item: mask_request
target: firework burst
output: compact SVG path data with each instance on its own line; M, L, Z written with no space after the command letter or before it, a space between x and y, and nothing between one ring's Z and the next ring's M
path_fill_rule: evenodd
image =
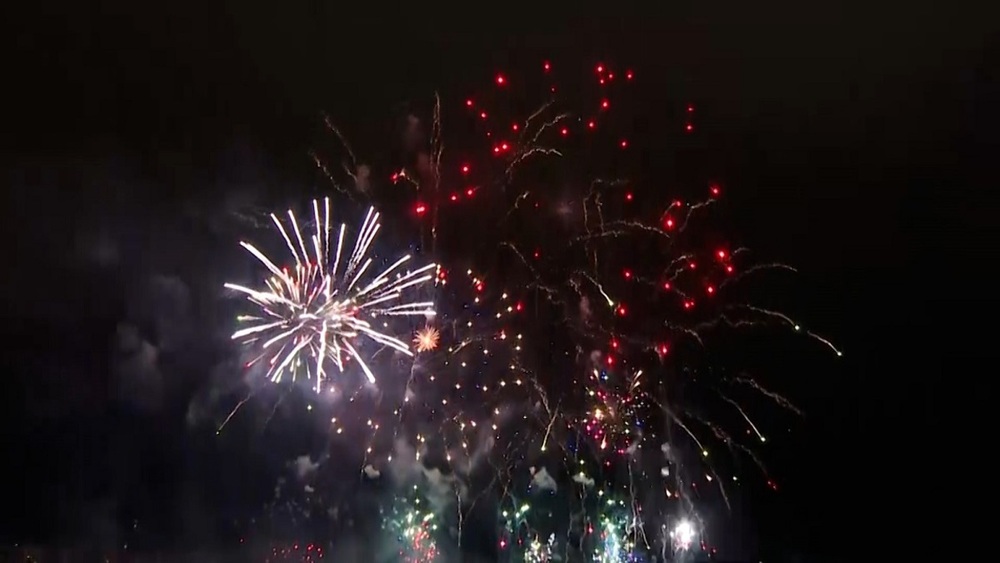
M413 341L413 343L417 352L427 352L432 351L437 348L440 338L440 334L438 330L432 327L424 327L415 334Z
M752 304L750 293L738 288L756 272L793 269L781 264L751 262L747 250L720 239L711 212L723 196L720 184L706 181L692 200L664 196L661 189L643 185L650 159L635 150L625 127L638 121L618 95L633 82L634 72L598 64L591 78L598 89L581 110L563 112L553 100L525 118L522 100L505 95L523 90L515 76L496 75L496 91L467 96L457 105L463 114L454 159L443 157L441 99L435 97L429 135L409 160L418 164L384 176L414 193L412 213L430 247L438 249L446 265L435 274L442 293L440 318L414 334L413 345L418 352L434 350L410 374L403 406L393 411L395 439L409 445L383 457L386 464L407 456L420 468L444 466L469 488L456 487L457 539L461 548L463 522L495 490L498 498L498 560L523 561L567 560L634 561L660 547L666 561L711 548L694 505L729 501L727 490L739 486L733 459L745 454L761 469L771 489L777 490L755 449L766 440L752 417L759 408L754 392L793 412L799 412L787 399L730 366L737 358L715 361L718 343L738 336L738 330L782 324L840 355L839 349L779 311ZM547 61L538 69L545 93L571 91L555 84L553 67ZM676 137L694 135L695 107L686 103ZM363 170L348 147L352 180ZM734 458L708 453L714 444L726 447ZM493 473L488 483L476 481L477 473ZM527 525L529 510L538 528Z
M403 301L403 291L433 280L436 264L430 264L411 270L403 270L412 257L406 254L375 275L370 274L375 259L370 256L371 247L380 229L379 214L372 207L368 211L352 249L345 253L346 225L341 225L336 239L331 246L330 201L324 198L321 212L319 200L312 201L315 228L311 232L302 230L292 210L288 211L289 230L275 214L271 219L284 240L294 262L293 268L280 268L254 245L244 242L239 243L271 272L259 290L229 283L225 287L243 294L258 310L255 314L238 316L238 321L244 326L233 334L231 338L258 349L258 355L248 363L248 367L264 359L270 380L277 383L288 373L293 379L303 372L314 381L318 393L328 376L327 367L329 362L342 373L350 359L355 360L371 384L376 378L365 357L358 349L358 340L364 337L378 344L412 356L409 346L398 338L374 328L374 320L379 317L435 315L433 303Z

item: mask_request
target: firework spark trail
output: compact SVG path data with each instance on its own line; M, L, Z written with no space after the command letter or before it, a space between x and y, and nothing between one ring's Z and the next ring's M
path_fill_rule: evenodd
M843 356L843 352L827 339L810 331L802 329L800 325L791 318L784 314L779 312L751 305L741 305L740 307L766 317L778 319L790 326L797 332L802 332L811 338L819 342L831 350L839 357Z
M327 114L323 114L323 122L326 129L336 136L340 144L347 153L347 159L341 162L341 167L344 172L351 180L356 191L363 191L358 175L359 165L352 148L346 137ZM333 187L353 200L357 194L343 187L339 181L334 176L326 161L316 152L316 151L311 150L309 154L317 168Z
M761 433L756 425L747 414L742 407L736 401L725 395L720 393L720 397L725 401L730 404L736 409L751 428L761 443L766 442L766 438Z
M515 154L509 160L504 173L505 178L510 181L518 167L531 156L562 156L562 152L557 149L540 145L539 141L543 134L555 127L571 115L567 113L561 113L541 123L537 127L533 127L537 121L551 107L553 102L549 102L544 104L524 121L522 133Z
M804 416L804 413L795 405L785 397L764 387L754 379L746 377L736 377L733 381L749 386L761 394L771 399L779 405L788 410L800 416Z
M237 404L230 412L221 424L217 427L216 432L220 433L225 427L233 417L238 410L252 397L254 391L250 391L244 398L237 403Z
M353 248L342 268L346 225L341 225L335 251L330 246L330 200L325 198L322 213L318 201L312 202L315 233L309 233L313 254L309 252L296 216L290 209L287 215L292 234L275 214L271 216L294 262L293 270L278 268L272 260L252 244L241 241L241 245L273 274L263 282L264 289L258 290L231 283L224 284L226 288L243 294L260 310L258 314L239 316L238 321L249 325L235 332L232 338L248 345L258 345L262 355L268 357L267 376L274 382L280 381L287 370L294 379L306 355L312 364L305 368L310 377L315 377L315 388L318 393L327 377L325 363L332 362L342 373L348 360L355 360L371 384L376 383L376 377L357 345L361 336L412 357L407 342L373 328L370 320L381 316L431 316L435 314L432 302L401 302L404 290L431 281L434 263L403 273L396 272L412 258L404 255L375 276L364 277L375 260L370 256L371 247L380 229L379 215L373 208L369 209Z

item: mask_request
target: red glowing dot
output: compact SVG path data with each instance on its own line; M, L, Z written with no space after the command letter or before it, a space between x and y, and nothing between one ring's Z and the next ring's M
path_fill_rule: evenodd
M540 251L536 250L535 250L533 254L534 259L538 259L540 256Z
M458 195L456 194L451 194L450 199L453 202L458 201Z
M624 270L623 274L626 279L631 279L632 275L632 272L629 270Z
M712 184L709 189L712 196L718 196L720 193L720 187L716 184Z
M671 218L667 218L664 223L664 224L667 229L673 229L675 225L675 221Z
M466 164L461 166L461 172L464 174L468 174L470 170L470 166Z
M473 100L471 99L467 99L466 102L466 106L468 107L472 107L473 105Z
M509 149L509 145L506 143L502 143L500 147L501 147L501 150L505 151Z
M522 311L523 309L523 304L520 302L518 302L515 307L516 311Z
M553 93L557 92L556 91L556 87L555 86L551 86L550 88L550 92Z
M609 355L606 360L608 365L613 365L614 363L614 357L610 355Z
M694 106L692 105L688 105L687 108L687 112L692 113L694 110Z
M467 198L468 197L472 197L474 194L474 189L472 188L468 188L466 191Z
M617 309L616 313L620 316L625 316L627 311L624 305L620 305Z
M723 260L726 258L727 254L725 250L718 250L717 253L718 258Z
M613 73L609 73L607 78L609 81L614 79L614 75Z
M689 268L692 269L692 270L697 268L697 264L695 262L691 262L690 264L689 262Z
M603 99L601 103L601 108L604 109L610 108L609 107L609 102L607 99Z
M693 125L691 124L686 124L685 129L688 133L689 132L693 131Z
M725 271L730 274L733 273L734 269L732 266L726 266Z
M543 64L543 70L547 72L548 71L551 69L551 66L549 62L547 61L546 60Z
M629 69L626 73L626 78L627 80L631 80L633 77L634 76L632 71L630 70Z
M663 289L665 290L669 290L671 289L671 285L669 282L665 282L663 285Z
M694 306L694 302L689 300L684 302L683 307L688 310L692 309Z
M497 75L496 79L496 83L501 86L505 84L506 80L504 76L502 75Z
M599 80L599 84L603 85L605 84L605 80L604 78L600 78Z
M588 128L592 129L596 127L596 123L592 120L588 122Z
M666 355L667 354L669 350L667 345L665 344L661 344L658 348L658 352L662 355Z
M415 208L415 212L419 215L423 214L427 211L427 207L423 204L422 203L418 203Z
M478 282L476 285L476 288L477 292L482 292L484 288L484 286L482 282Z
M497 154L500 152L500 148L499 146L495 146L493 150L494 153Z
M482 112L481 111L480 116L482 119L486 119L488 115L487 114L486 112Z
M631 192L627 192L625 197L627 201L632 201L633 199L633 195Z
M627 148L628 144L627 140L622 140L620 143L620 147L623 149Z
M567 128L562 128L561 130L561 134L564 136L568 136L569 131L568 130Z
M612 340L611 343L611 347L615 349L617 349L619 345L617 340Z
M603 73L604 71L604 65L599 63L596 67L596 72L599 73Z
M706 289L707 293L711 295L712 293L713 295L715 290L713 286L708 286Z
M516 123L512 124L512 130L514 131L518 131L519 127L520 126Z

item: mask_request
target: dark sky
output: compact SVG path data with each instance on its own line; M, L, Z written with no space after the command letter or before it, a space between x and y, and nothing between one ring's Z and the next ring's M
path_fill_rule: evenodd
M760 529L789 542L800 553L842 553L850 520L879 521L912 495L883 464L930 446L922 436L936 382L923 374L941 369L935 355L920 354L944 342L931 329L938 308L967 308L973 296L952 290L945 273L953 263L971 263L986 250L983 236L962 244L952 242L985 223L986 207L967 204L967 195L996 185L990 164L995 156L1000 45L985 16L931 8L930 3L826 3L781 2L669 3L652 16L606 3L560 10L498 3L437 10L343 8L340 2L168 2L154 7L121 1L45 8L9 19L17 49L5 72L3 159L9 171L4 224L17 263L2 284L16 379L53 369L39 356L81 357L77 378L106 370L109 335L127 306L101 292L101 278L60 286L73 269L56 258L80 249L79 233L101 222L103 208L154 207L181 209L185 200L217 197L230 185L315 182L306 152L317 142L319 110L359 129L352 116L383 115L396 104L434 90L487 79L497 70L535 64L541 60L615 61L637 68L650 114L664 115L670 105L697 103L714 169L725 176L735 212L734 226L755 249L800 267L797 312L847 350L842 362L804 374L800 394L809 408L801 446L780 463L794 497L762 499ZM21 470L56 497L73 471L51 473L32 467L58 458L35 452ZM39 431L17 393L9 397L20 456ZM14 534L45 534L45 513L36 507ZM72 435L50 424L41 450ZM14 484L1 492L19 506L32 497ZM141 217L120 230L142 237ZM165 267L153 257L128 268ZM167 246L192 242L193 238L149 243ZM86 396L87 382L70 389Z

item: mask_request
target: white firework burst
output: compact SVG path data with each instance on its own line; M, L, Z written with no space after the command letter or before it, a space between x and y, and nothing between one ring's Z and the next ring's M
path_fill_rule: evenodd
M304 368L315 380L317 393L327 377L326 363L330 362L341 372L353 357L371 383L377 379L357 347L358 340L363 337L411 356L412 352L404 341L373 328L372 321L379 316L434 315L433 302L403 302L403 291L433 280L436 264L430 264L411 270L403 270L412 257L404 255L375 276L368 274L374 260L368 253L380 228L379 213L370 207L351 252L344 261L346 225L341 225L334 249L330 242L330 201L324 198L322 215L319 201L312 201L316 231L304 237L294 214L290 209L288 215L294 242L279 217L270 215L294 259L294 269L278 268L272 260L250 243L240 242L242 246L268 269L271 275L265 279L261 290L225 283L226 288L242 293L260 310L257 314L237 317L244 326L231 336L249 346L259 346L260 353L248 366L264 358L267 363L267 375L276 383L288 372L293 378Z

